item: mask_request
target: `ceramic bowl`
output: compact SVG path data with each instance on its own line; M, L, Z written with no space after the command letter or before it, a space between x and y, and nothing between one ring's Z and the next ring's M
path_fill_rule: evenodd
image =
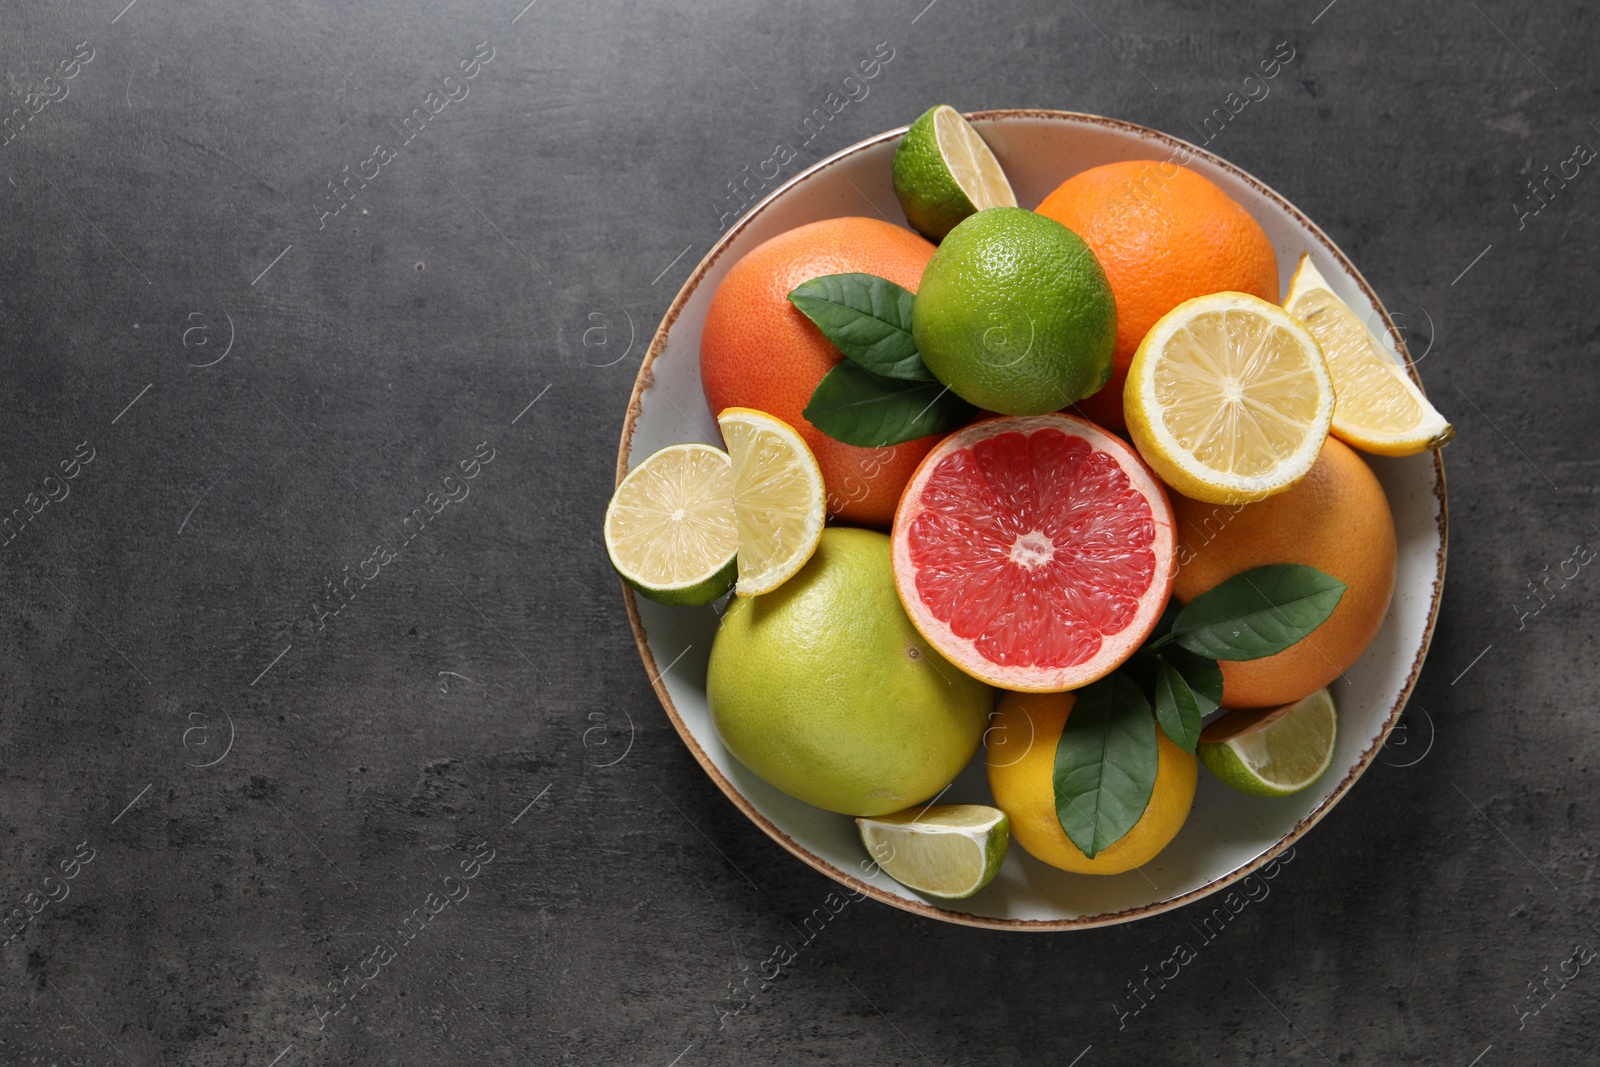
M643 665L671 722L705 772L752 822L800 860L853 890L930 919L1001 929L1042 931L1092 927L1148 917L1216 893L1278 858L1333 808L1374 761L1417 681L1438 613L1445 565L1447 514L1443 464L1435 453L1397 459L1369 457L1393 508L1399 547L1397 587L1388 615L1371 649L1332 687L1341 723L1333 766L1315 786L1293 797L1266 800L1233 792L1202 772L1191 816L1171 845L1141 869L1112 877L1069 874L1045 865L1013 845L996 880L967 901L926 899L874 871L851 819L807 805L767 785L732 757L716 735L705 697L706 664L718 618L713 608L674 608L623 594ZM689 441L721 442L701 390L698 359L702 324L713 293L729 268L763 240L808 222L847 215L877 216L904 225L891 182L891 161L904 126L860 142L803 171L756 205L721 237L678 292L643 358L621 436L617 477L663 445ZM969 117L1005 167L1021 206L1034 207L1065 178L1096 165L1130 159L1177 160L1209 178L1255 215L1276 248L1283 290L1302 253L1308 251L1333 289L1373 326L1408 367L1411 360L1385 309L1352 263L1311 220L1263 182L1200 148L1136 124L1079 113L1013 110L980 112ZM990 803L981 750L940 801Z

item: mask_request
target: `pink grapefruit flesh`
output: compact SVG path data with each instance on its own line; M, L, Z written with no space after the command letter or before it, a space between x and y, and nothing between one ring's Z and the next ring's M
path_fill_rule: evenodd
M1163 486L1128 444L1097 426L1075 416L1057 414L988 419L951 434L924 459L901 498L893 528L893 564L897 590L910 619L931 645L969 674L1004 689L1031 692L1074 690L1112 672L1144 642L1167 604L1174 573L1174 518Z

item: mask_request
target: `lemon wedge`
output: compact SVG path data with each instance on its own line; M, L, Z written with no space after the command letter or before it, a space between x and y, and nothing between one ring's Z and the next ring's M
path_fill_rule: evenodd
M1453 426L1435 409L1405 370L1344 301L1334 294L1307 254L1302 255L1283 307L1303 323L1322 347L1337 397L1331 428L1335 436L1362 451L1401 457L1441 447L1455 436Z

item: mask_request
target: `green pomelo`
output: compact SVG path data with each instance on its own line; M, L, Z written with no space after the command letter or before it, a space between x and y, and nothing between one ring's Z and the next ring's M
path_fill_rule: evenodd
M728 750L756 774L784 792L830 811L872 817L897 811L935 796L970 761L980 742L993 701L993 690L951 665L925 642L901 608L892 577L890 539L881 533L853 528L828 528L810 562L773 593L732 601L723 617L710 656L706 694L717 730Z

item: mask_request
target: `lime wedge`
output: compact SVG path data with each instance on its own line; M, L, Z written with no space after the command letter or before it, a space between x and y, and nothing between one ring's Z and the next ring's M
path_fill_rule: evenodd
M1002 206L1017 207L1015 196L997 158L969 122L949 105L937 105L913 122L897 149L893 164L893 185L910 225L930 240L940 241L957 223L983 209Z
M969 898L994 879L1006 854L1009 838L1009 817L1001 810L983 805L960 804L908 809L889 816L856 819L864 846L882 870L910 889L931 896L949 899Z
M1329 767L1333 758L1337 728L1336 711L1328 690L1324 688L1293 704L1273 709L1252 709L1229 712L1202 731L1197 754L1210 771L1227 786L1259 796L1284 796L1298 793L1315 783Z
M704 605L726 593L737 577L738 534L733 500L734 470L727 454L707 444L677 444L657 451L631 470L615 491L604 518L604 539L610 561L625 582L644 596L667 604Z
M824 480L815 457L798 432L777 417L754 409L734 407L722 410L717 419L733 465L733 500L738 536L738 577L735 591L738 596L753 596L772 591L799 571L817 549L826 517Z

